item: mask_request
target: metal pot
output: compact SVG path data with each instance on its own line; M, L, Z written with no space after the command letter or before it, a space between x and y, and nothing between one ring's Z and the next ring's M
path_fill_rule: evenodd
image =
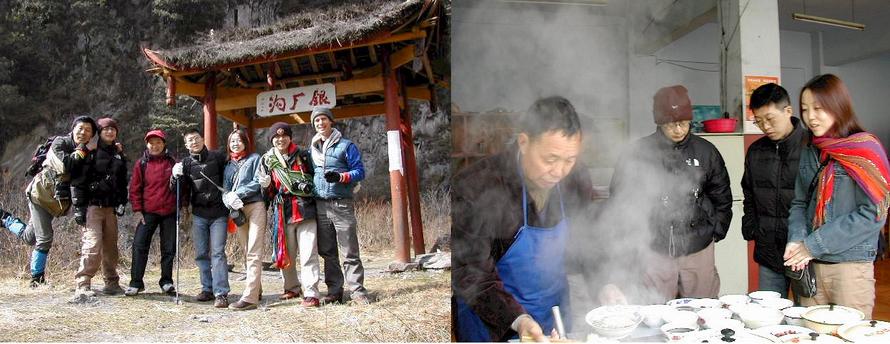
M863 320L865 316L862 312L854 308L830 304L828 305L820 305L808 307L802 315L805 322L805 326L819 333L828 334L835 334L840 326L851 323Z

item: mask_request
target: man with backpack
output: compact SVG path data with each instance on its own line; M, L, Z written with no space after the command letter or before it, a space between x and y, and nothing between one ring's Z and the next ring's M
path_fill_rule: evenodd
M161 276L159 282L162 292L170 295L175 294L172 273L176 250L176 196L169 183L175 161L166 148L166 135L161 129L148 131L144 138L146 149L141 159L134 164L129 190L129 197L137 223L132 249L131 278L125 296L134 296L145 290L143 279L153 236L156 229L160 226Z
M34 246L30 261L31 280L30 284L33 288L45 283L45 269L49 251L52 245L53 237L52 219L67 214L72 202L72 179L76 184L84 179L85 171L83 171L86 154L90 149L94 149L96 144L92 140L98 130L94 120L87 116L79 116L73 121L70 134L55 137L43 144L36 150L29 173L33 178L25 190L29 200L30 219L28 224L4 210L0 210L0 224L29 245ZM75 214L77 222L85 221L85 214Z

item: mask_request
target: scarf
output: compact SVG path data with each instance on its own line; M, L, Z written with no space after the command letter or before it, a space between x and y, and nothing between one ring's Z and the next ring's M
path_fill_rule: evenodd
M838 163L846 170L849 175L878 207L878 212L876 221L885 219L890 205L890 166L888 162L886 152L877 138L870 133L862 132L843 138L818 137L813 139L813 143L821 152L820 161L829 160L822 172L817 176L818 180L816 199L817 203L812 227L816 229L825 223L825 207L832 199L834 184L834 171Z
M294 194L290 188L293 184L291 174L294 170L288 165L287 160L276 148L272 147L263 157L264 166L268 166L274 187L278 192L273 199L273 207L271 232L272 260L277 268L282 269L290 266L291 260L287 252L287 238L285 229L288 223L298 223L304 219L300 211L297 197L290 197L290 217L285 212L285 204L286 200L283 193ZM288 156L293 156L298 148L295 143L291 143L288 148ZM302 169L299 158L297 156L295 168L302 174Z
M311 153L313 161L316 166L325 167L325 154L327 150L338 142L342 136L340 132L336 128L332 128L332 132L328 139L324 140L323 136L319 133L315 134L311 141Z
M247 154L246 150L242 150L242 151L237 153L233 152L230 153L230 155L231 159L237 162L246 156L247 156Z

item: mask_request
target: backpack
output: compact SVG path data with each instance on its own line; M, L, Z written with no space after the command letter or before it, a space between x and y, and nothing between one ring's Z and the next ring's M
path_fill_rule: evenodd
M37 175L43 168L43 164L54 140L55 140L56 136L52 136L47 138L45 142L41 144L36 147L32 156L30 164L26 172L26 176L33 177Z

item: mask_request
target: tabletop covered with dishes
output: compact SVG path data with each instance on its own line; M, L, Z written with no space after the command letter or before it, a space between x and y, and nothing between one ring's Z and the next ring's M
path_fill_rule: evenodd
M588 312L585 317L588 333L579 332L571 333L569 339L596 343L629 342L723 343L727 342L760 343L890 343L890 322L866 319L863 313L853 308L837 305L819 305L808 307L795 307L793 301L782 298L779 293L768 291L757 291L746 295L724 295L718 299L700 298L684 298L671 300L662 305L619 305L598 307Z

